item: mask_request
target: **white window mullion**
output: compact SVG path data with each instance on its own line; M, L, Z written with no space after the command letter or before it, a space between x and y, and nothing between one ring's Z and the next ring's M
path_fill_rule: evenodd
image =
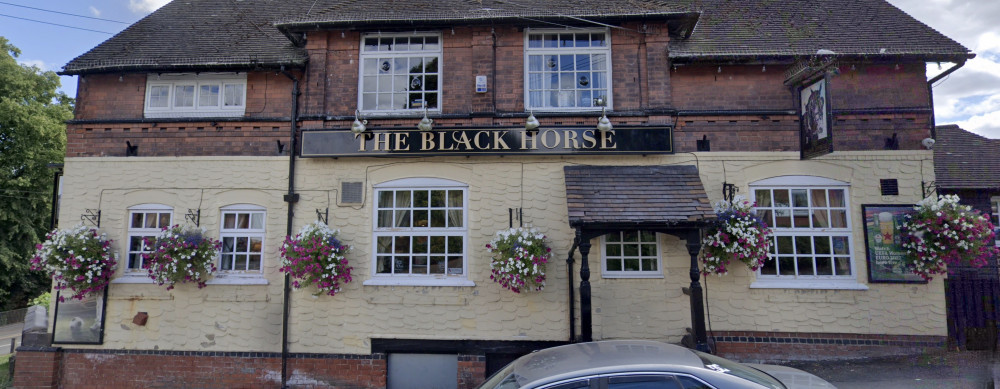
M199 75L191 74L175 74L147 75L147 89L144 116L150 118L191 117L225 117L242 116L246 108L246 74L204 73ZM202 96L202 87L213 88L214 100L209 96Z
M771 258L758 273L759 279L812 279L817 280L856 279L856 273L852 258L851 228L849 195L847 186L820 187L816 186L751 187L759 216L772 227L774 237ZM838 264L847 260L847 274L843 274L844 270L838 270ZM796 200L804 193L805 205ZM790 269L795 269L789 274L785 274Z
M466 276L466 261L468 250L467 205L468 201L466 186L425 185L409 185L411 181L399 179L399 188L384 184L376 189L373 219L373 277L389 277L402 280L413 280L452 276ZM426 180L428 184L438 183L444 180ZM397 222L405 217L406 223Z

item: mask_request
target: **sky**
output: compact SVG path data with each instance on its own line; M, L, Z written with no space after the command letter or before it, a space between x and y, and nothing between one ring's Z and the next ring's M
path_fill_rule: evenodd
M989 138L1000 139L1000 0L887 0L892 4L924 23L971 49L977 56L960 69L935 84L934 97L937 125L956 124L965 129ZM21 50L20 62L47 70L58 71L68 62L109 38L129 25L169 2L165 0L0 0L0 34ZM72 97L76 95L76 77L63 76L61 90ZM929 64L928 77L948 69L952 64L944 63L939 71L937 64ZM37 9L80 15L75 16L43 11Z

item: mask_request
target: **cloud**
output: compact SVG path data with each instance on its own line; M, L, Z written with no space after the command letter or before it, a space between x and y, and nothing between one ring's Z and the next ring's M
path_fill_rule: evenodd
M101 11L95 7L93 6L89 6L89 9L93 16L98 17L102 16L101 15Z
M128 8L135 13L148 13L156 10L166 4L170 2L170 0L129 0Z
M36 67L41 70L44 71L50 70L48 65L43 61L41 60L19 60L18 63L24 66L32 67Z
M967 130L992 138L1000 138L1000 24L995 22L1000 19L1000 1L990 0L887 0L908 14L968 48L977 55L964 66L936 84L933 89L935 106L936 124L956 124ZM938 70L936 64L928 64L928 78L950 68L951 64L942 64L942 70Z

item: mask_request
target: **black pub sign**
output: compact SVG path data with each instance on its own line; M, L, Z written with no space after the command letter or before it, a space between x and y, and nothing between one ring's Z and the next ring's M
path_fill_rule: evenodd
M302 140L301 157L359 157L363 156L400 157L443 155L502 155L525 154L561 155L580 154L672 154L672 127L622 127L603 132L593 127L566 127L544 128L528 131L522 128L453 128L428 131L410 130L370 130L358 135L346 129L320 130L302 130Z

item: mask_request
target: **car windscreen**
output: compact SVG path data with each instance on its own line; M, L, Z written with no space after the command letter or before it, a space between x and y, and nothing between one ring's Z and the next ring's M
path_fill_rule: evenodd
M511 373L514 371L514 363L510 363L487 379L484 383L477 387L477 389L516 389L522 387L517 381L517 375Z
M705 366L705 368L745 379L772 389L787 389L781 382L765 373L747 366L714 355L692 350L701 359Z

